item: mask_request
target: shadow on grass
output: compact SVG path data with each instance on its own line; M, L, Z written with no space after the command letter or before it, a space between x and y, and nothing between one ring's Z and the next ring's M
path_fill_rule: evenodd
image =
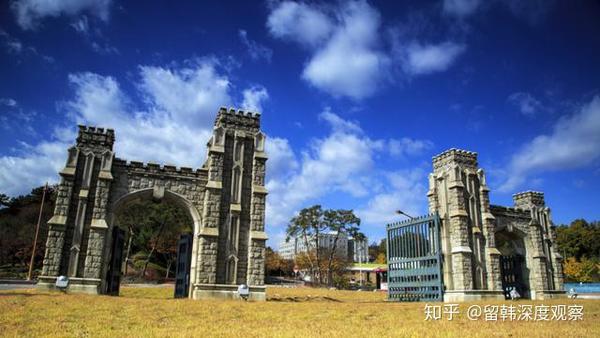
M296 297L270 297L267 299L268 301L279 302L338 302L340 303L344 301L342 301L331 297L323 296L298 296Z
M11 297L20 296L30 297L35 296L40 296L40 294L36 294L20 292L0 292L0 297L4 297L13 296Z
M0 291L0 297L10 297L10 296L14 297L18 296L31 297L58 297L64 295L66 295L66 293L60 292L39 292L35 291L31 292L21 291L14 291L10 290L12 291Z

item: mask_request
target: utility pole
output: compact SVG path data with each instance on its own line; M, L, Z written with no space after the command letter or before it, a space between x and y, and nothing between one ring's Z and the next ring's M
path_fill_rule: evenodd
M42 199L38 218L33 246L30 262L28 275L27 278L28 281L31 280L32 276L34 261L35 254L37 242L39 231L42 215L45 198L46 193L48 185L47 181L44 187Z
M358 247L359 269L359 275L360 285L362 288L363 284L363 273L362 268L363 270L362 263L362 245L356 245L358 242L356 239L354 242L355 244L355 251L357 246Z

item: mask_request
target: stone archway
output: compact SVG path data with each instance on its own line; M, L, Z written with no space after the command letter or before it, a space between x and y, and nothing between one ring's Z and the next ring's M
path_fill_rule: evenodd
M201 225L201 216L194 204L184 196L169 190L167 190L162 187L157 186L155 187L136 190L128 193L120 197L110 205L107 221L110 228L116 227L116 216L121 210L129 205L138 201L149 200L153 200L157 202L166 201L171 203L186 211L192 222L191 226L193 231L192 239L197 238ZM190 268L190 275L195 277L195 272L198 254L197 249L197 241L192 240L192 256ZM106 259L105 264L104 271L110 271L110 261ZM105 248L110 252L106 252L104 256L111 257L111 244ZM109 279L104 277L101 286L102 290L106 290L105 282ZM112 233L109 233L107 240L108 243L113 243Z
M550 209L546 206L543 193L532 191L521 192L513 195L514 207L498 206L490 203L490 189L487 185L485 171L478 166L478 153L457 149L450 149L433 157L433 172L429 177L429 213L438 213L442 221L442 231L441 236L445 293L444 301L478 300L486 298L503 299L502 278L500 269L502 256L507 257L519 250L529 274L523 282L529 289L531 299L541 299L557 297L564 294L563 287L562 258L556 250L556 236L550 216ZM511 245L504 246L505 256L499 249L503 240Z
M69 276L69 292L104 293L103 277L107 272L109 245L114 226L114 212L126 201L137 198L162 198L171 199L188 210L194 222L192 269L189 278L192 298L236 298L237 284L248 284L251 299L265 300L264 273L265 243L267 239L264 226L266 197L265 174L267 156L264 151L265 136L260 129L260 115L239 110L222 108L218 112L212 135L207 144L207 159L201 168L196 169L123 160L115 157L113 150L116 134L110 129L80 126L76 144L68 150L66 166L60 173L61 177L54 215L48 223L49 228L43 269L37 286L41 288L53 288L58 276ZM238 260L235 266L235 281L226 281L225 275L228 257L232 254L232 239L236 242L233 251ZM235 225L236 234L230 234L232 221Z
M530 286L531 268L530 249L529 249L527 234L517 229L510 229L505 228L495 233L496 245L501 254L500 259L500 268L502 284L502 288L506 295L508 289L515 287L522 298L530 298Z

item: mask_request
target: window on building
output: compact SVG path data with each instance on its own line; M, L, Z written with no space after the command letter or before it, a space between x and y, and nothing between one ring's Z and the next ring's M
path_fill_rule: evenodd
M241 174L241 170L239 166L237 166L233 169L232 190L232 203L240 203L240 186Z
M226 264L226 284L236 284L237 261L234 256L230 256L227 261Z
M238 247L239 224L239 217L236 215L231 215L230 222L229 221L228 239L229 247L233 250L237 251Z
M242 155L243 147L243 143L241 140L237 140L239 141L236 141L234 153L234 159L236 162L240 161Z

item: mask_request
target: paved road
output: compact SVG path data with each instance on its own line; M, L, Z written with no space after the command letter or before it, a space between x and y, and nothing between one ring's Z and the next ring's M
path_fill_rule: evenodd
M11 290L26 289L30 289L35 287L35 285L29 284L0 284L0 290Z

